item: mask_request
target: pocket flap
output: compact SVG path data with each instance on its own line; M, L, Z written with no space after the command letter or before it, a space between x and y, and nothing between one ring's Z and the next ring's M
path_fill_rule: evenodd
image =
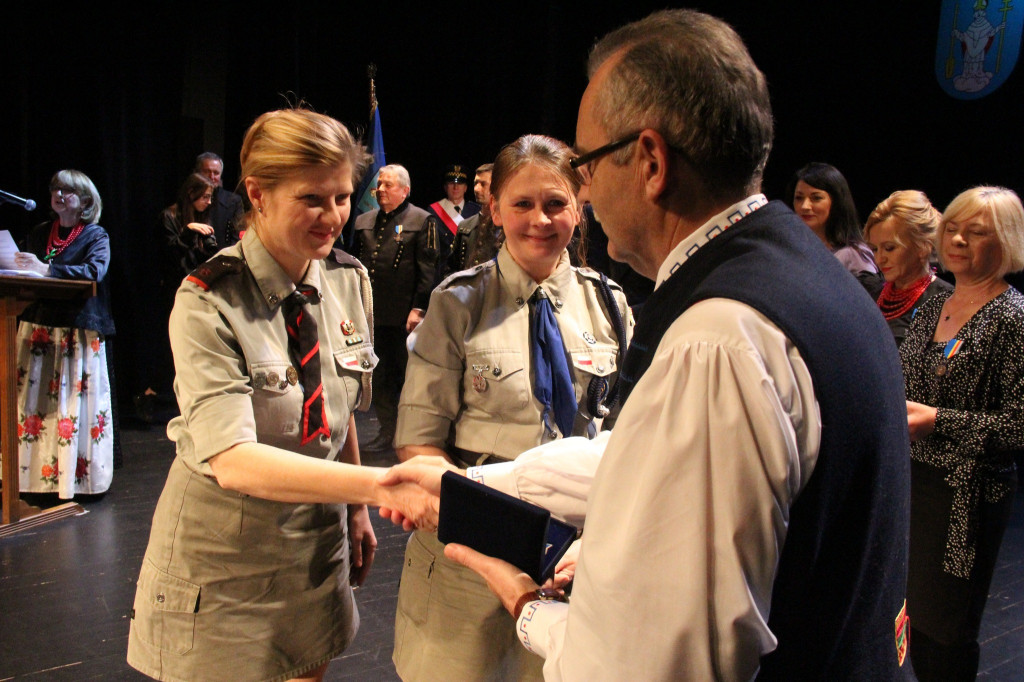
M339 371L344 370L359 372L364 373L371 372L377 365L379 361L371 346L368 344L361 347L353 349L347 349L334 353L335 361Z
M526 363L523 353L515 350L485 350L468 353L466 360L466 373L470 375L481 375L492 381L501 381L525 369Z
M257 391L263 390L275 393L283 393L297 384L298 376L297 368L289 363L278 361L266 362L253 363L250 369L250 379L253 389Z
M573 351L571 355L573 364L576 369L589 374L604 377L616 372L616 353L613 349L595 348L578 351Z
M195 613L198 606L201 586L173 576L157 567L147 560L142 569L138 583L139 595L144 597L154 610L161 611L185 613Z

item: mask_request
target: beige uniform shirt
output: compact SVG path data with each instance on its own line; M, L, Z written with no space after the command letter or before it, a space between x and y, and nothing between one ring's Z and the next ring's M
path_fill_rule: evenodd
M445 448L454 423L456 448L512 460L521 452L552 439L542 423L542 404L533 396L530 348L530 298L540 286L551 301L569 358L579 408L572 435L586 435L593 416L586 413L587 390L593 377L604 377L613 382L617 371L617 337L597 286L600 275L590 270L573 268L565 252L555 272L539 286L512 258L504 246L496 259L449 277L433 292L426 318L417 329L400 403L396 445L432 445ZM627 342L634 323L621 288L609 282L626 328Z
M224 490L213 479L208 459L236 444L255 441L313 457L336 460L345 441L351 412L361 401L368 404L368 381L376 360L371 344L369 284L361 264L347 256L311 262L303 283L315 286L323 298L311 308L317 320L326 414L331 433L300 446L299 424L304 390L289 350L282 303L296 287L265 249L254 231L249 229L242 242L220 252L210 263L228 263L227 271L204 282L191 276L180 287L169 324L176 371L175 389L181 412L167 427L178 451L158 504L137 590L129 642L128 663L149 675L163 679L286 679L341 652L354 635L358 620L348 581L348 548L345 505L281 503Z

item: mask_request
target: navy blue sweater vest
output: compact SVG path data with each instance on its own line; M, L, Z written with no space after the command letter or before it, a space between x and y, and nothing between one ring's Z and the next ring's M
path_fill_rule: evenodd
M770 202L707 243L657 289L648 300L622 367L624 401L649 365L651 356L668 327L692 304L708 298L727 298L746 303L769 318L795 345L810 371L823 425L819 457L809 482L790 509L790 521L773 588L769 626L778 639L778 648L762 658L759 679L902 680L897 658L896 621L905 598L909 513L909 444L901 367L886 324L870 297L795 215L780 202Z

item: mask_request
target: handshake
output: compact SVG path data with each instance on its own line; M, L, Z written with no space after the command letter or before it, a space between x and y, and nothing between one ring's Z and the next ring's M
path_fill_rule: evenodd
M459 469L440 456L419 455L386 470L378 479L380 515L407 530L417 529L436 532L437 526L442 475L447 471L462 473Z
M379 515L408 530L416 529L430 531L437 531L442 475L448 471L464 473L440 456L419 455L385 471L376 482L380 492ZM448 544L445 549L445 557L469 568L479 574L513 617L517 618L524 604L541 587L520 569L500 559L489 557L463 545ZM559 561L555 569L555 574L545 582L544 586L561 592L574 577L579 550L578 539Z

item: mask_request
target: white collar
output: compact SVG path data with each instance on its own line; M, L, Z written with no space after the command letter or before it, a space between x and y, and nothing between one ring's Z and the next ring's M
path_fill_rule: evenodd
M688 236L671 251L659 269L655 287L657 288L691 256L712 239L720 234L731 225L768 203L766 196L759 193L750 196L730 206L712 218Z

